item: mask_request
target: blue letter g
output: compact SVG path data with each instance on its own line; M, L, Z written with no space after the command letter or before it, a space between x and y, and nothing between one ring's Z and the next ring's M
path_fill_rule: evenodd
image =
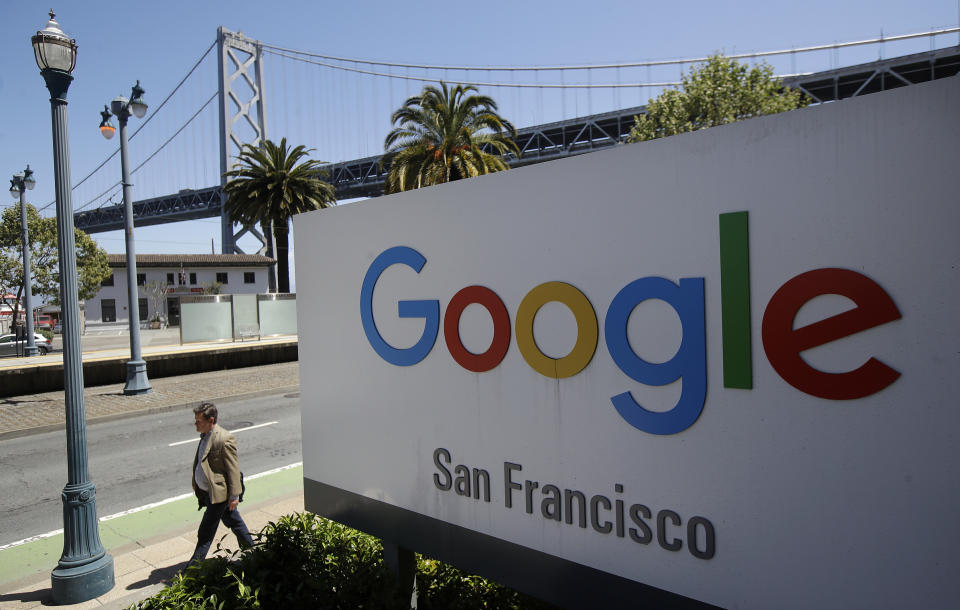
M637 429L657 435L673 435L687 429L698 419L704 406L706 395L706 362L704 284L703 278L680 279L679 285L661 277L647 277L631 282L616 295L608 309L605 322L605 337L611 357L623 372L637 382L653 386L664 386L682 378L682 392L678 402L670 411L654 412L638 404L629 391L614 396L610 399L622 418ZM679 316L683 333L680 347L675 355L667 362L656 364L645 361L636 354L629 342L627 331L628 320L635 307L646 299L659 299L670 305Z
M423 334L416 344L409 348L403 349L394 348L385 341L377 330L373 315L373 294L376 283L383 272L392 264L404 264L419 273L426 261L420 253L410 247L399 246L386 249L371 264L365 276L362 284L360 308L363 329L370 344L379 356L390 363L399 366L408 366L416 364L425 358L432 348L438 335L439 323L439 301L435 300L398 301L398 313L400 318L424 318L425 326Z

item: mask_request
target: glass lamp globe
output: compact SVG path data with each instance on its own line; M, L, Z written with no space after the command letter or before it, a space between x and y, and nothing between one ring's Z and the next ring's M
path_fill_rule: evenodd
M138 103L136 99L130 102L130 108L133 114L138 118L142 118L145 116L147 109L147 105L142 103Z
M33 172L28 165L25 171L24 184L27 190L33 190L36 185L36 181L33 176Z
M145 116L147 109L147 105L143 97L145 92L140 86L139 79L136 84L132 89L131 99L129 103L129 107L132 113L138 118L142 118Z
M50 17L45 28L32 37L32 44L34 48L36 63L41 70L53 69L71 74L75 66L77 53L77 45L75 40L69 38L62 30L54 18L55 14L51 10Z
M101 113L102 120L99 129L104 138L108 140L114 136L116 129L111 123L111 114L107 106L104 106L104 109Z

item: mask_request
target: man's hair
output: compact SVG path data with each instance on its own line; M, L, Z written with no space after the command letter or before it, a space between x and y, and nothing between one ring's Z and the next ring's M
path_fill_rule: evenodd
M192 410L196 414L202 414L205 419L210 420L217 420L218 414L217 408L212 402L203 402Z

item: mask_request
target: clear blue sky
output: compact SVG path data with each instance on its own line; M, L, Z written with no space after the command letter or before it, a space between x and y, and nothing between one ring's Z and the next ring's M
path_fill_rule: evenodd
M73 182L84 176L117 146L117 139L105 143L98 133L99 111L114 95L127 95L134 80L140 79L148 92L148 102L156 104L173 88L214 39L218 25L276 45L340 56L417 63L467 65L561 65L694 57L716 52L761 51L916 32L958 25L959 0L870 1L812 0L801 2L776 0L702 1L646 3L633 0L580 2L536 0L441 3L415 0L405 2L231 1L106 2L101 0L61 1L53 6L62 28L79 42L79 57L69 93L70 144ZM54 199L49 96L33 60L30 37L46 23L49 5L35 0L3 0L3 35L0 39L0 90L4 119L0 124L0 173L5 179L29 163L39 181L30 202L41 205ZM219 253L219 222L211 220L136 229L138 253L210 252L212 238ZM309 91L301 91L302 104L289 99L279 104L286 114L271 128L271 137L279 131L297 132L294 118L305 121L310 111ZM93 235L108 252L123 253L122 232ZM929 42L886 49L885 57L928 48ZM366 127L343 124L337 127L340 138L351 139ZM376 146L385 133L367 133L366 138ZM957 45L960 40L955 33L937 46ZM275 91L282 75L270 74ZM529 123L522 116L513 119L519 126ZM394 101L398 106L404 94L402 89ZM189 116L189 102L179 110ZM876 48L864 60L876 59ZM14 203L5 195L2 207Z

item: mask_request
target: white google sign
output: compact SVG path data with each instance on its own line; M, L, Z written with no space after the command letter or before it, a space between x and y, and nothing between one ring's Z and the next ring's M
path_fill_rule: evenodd
M956 460L960 358L958 266L960 217L954 167L960 152L960 80L949 80L307 214L296 219L305 496L306 508L568 606L603 607L649 603L659 607L708 604L730 607L948 607L960 594L953 566L960 535L960 460Z

